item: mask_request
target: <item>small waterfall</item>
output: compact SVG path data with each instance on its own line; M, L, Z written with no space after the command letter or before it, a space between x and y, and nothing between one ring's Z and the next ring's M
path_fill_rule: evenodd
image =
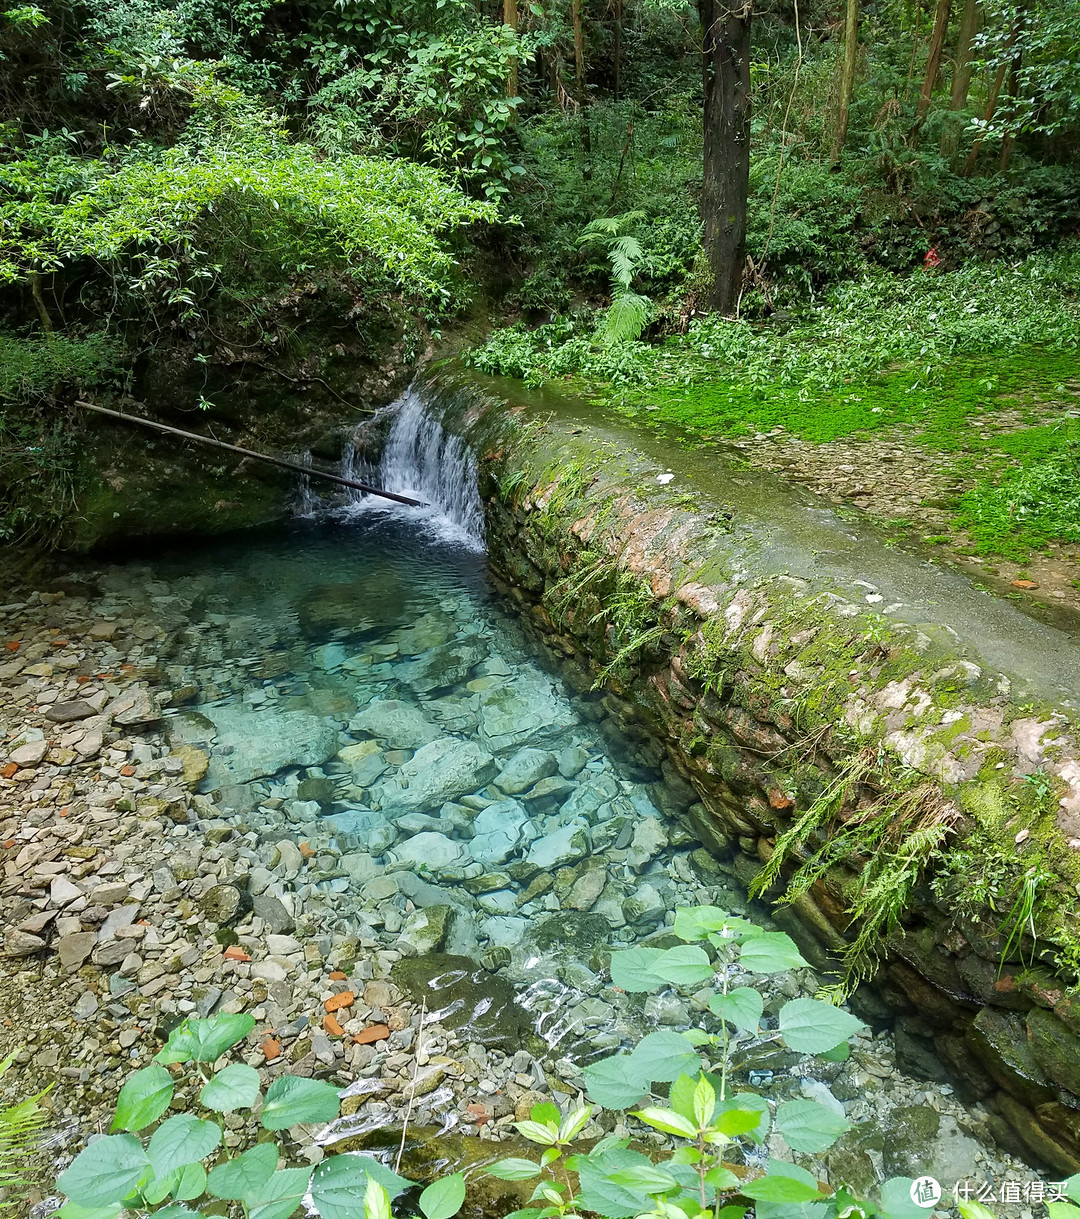
M411 387L386 410L394 417L378 467L374 469L349 445L341 466L346 477L366 478L387 490L416 497L430 506L419 510L405 507L370 496L358 496L349 507L351 512L376 510L404 514L428 522L440 536L478 550L484 549L484 516L479 495L475 455L463 439L446 431L419 393Z

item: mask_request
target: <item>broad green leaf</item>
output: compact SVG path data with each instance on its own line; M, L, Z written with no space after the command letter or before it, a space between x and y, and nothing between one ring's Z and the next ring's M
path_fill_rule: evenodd
M524 1158L511 1157L496 1162L490 1165L484 1170L486 1174L502 1180L514 1181L519 1180L526 1180L538 1176L541 1170L539 1164Z
M866 1027L858 1018L843 1009L821 1000L802 998L787 1002L779 1012L779 1026L785 1045L799 1053L817 1054L832 1049Z
M740 951L740 962L745 969L752 973L769 974L807 966L807 962L803 959L794 942L785 932L762 932L747 939L742 943Z
M201 1120L190 1114L180 1114L168 1119L154 1133L150 1140L147 1151L156 1176L160 1178L172 1173L187 1164L200 1161L212 1152L221 1141L222 1131L216 1123Z
M460 1210L465 1198L465 1183L463 1173L459 1172L450 1176L437 1180L422 1191L419 1200L419 1207L426 1219L451 1219Z
M257 1198L247 1204L248 1219L289 1219L300 1205L308 1189L312 1174L310 1168L281 1169L273 1173L259 1190Z
M775 1118L775 1127L793 1150L805 1152L820 1152L830 1147L852 1125L844 1117L816 1101L805 1099L796 1099L779 1104Z
M54 1219L115 1219L121 1213L121 1203L108 1204L104 1206L85 1206L69 1199L54 1214Z
M255 1026L254 1016L244 1013L218 1015L208 1018L190 1018L183 1021L170 1035L165 1045L155 1057L155 1061L163 1064L182 1063L190 1061L213 1062L249 1034Z
M822 1197L816 1184L791 1175L776 1173L770 1170L766 1175L744 1183L739 1187L742 1194L755 1200L784 1203L798 1203Z
M720 1209L715 1219L743 1219L749 1208L735 1205L727 1205Z
M734 1172L722 1165L718 1165L706 1173L705 1180L706 1185L715 1191L723 1191L736 1188L739 1184L739 1179Z
M526 1120L514 1123L519 1132L528 1140L543 1146L553 1146L558 1140L558 1126L553 1129L549 1126L535 1121Z
M173 1203L154 1212L155 1219L202 1219L201 1213L193 1210L186 1206L179 1203Z
M219 1199L249 1201L257 1196L259 1191L276 1169L278 1158L278 1149L275 1143L261 1143L230 1160L213 1168L208 1177L206 1190Z
M681 1034L664 1030L649 1034L641 1040L630 1055L630 1069L634 1078L653 1081L670 1082L682 1074L700 1070L700 1059L695 1049Z
M912 1178L894 1177L889 1179L883 1184L881 1192L881 1207L891 1219L925 1219L930 1212L925 1208L917 1205L911 1198L911 1188L914 1183Z
M198 1198L205 1192L208 1178L205 1168L199 1163L189 1163L181 1168L178 1182L172 1192L175 1198L181 1201L188 1201Z
M137 1132L156 1121L167 1109L173 1096L174 1082L169 1072L159 1065L152 1064L130 1076L119 1093L112 1130Z
M612 952L610 970L613 984L623 990L630 992L641 992L652 991L665 984L666 980L655 968L664 950L640 947Z
M756 1141L762 1141L768 1133L770 1122L770 1113L768 1103L765 1098L752 1091L742 1091L729 1096L725 1101L717 1103L717 1110L713 1120L717 1124L726 1114L734 1112L756 1115L757 1124L739 1132L748 1134Z
M673 1110L659 1107L647 1107L641 1110L633 1111L632 1116L663 1132L693 1139L697 1136L697 1128L694 1122L683 1117Z
M281 1130L300 1123L328 1122L338 1115L340 1101L337 1088L326 1082L294 1076L283 1075L276 1078L267 1091L260 1119L262 1126L269 1130Z
M1063 1182L1067 1196L1075 1202L1080 1202L1080 1173L1070 1177Z
M619 1054L585 1066L584 1074L586 1089L590 1097L603 1107L611 1109L624 1109L638 1102L649 1090L650 1080L643 1078L642 1073L634 1068L631 1054Z
M695 1122L695 1100L698 1078L684 1073L671 1083L668 1096L668 1102L674 1111L691 1122Z
M753 1110L737 1108L725 1108L714 1117L711 1128L730 1139L757 1131L761 1123L761 1114Z
M730 919L726 912L716 906L699 906L701 907L678 909L675 913L673 932L679 938L689 942L705 939L709 934L722 932Z
M622 1147L609 1147L602 1151L595 1149L590 1155L577 1157L574 1170L578 1173L579 1187L576 1209L592 1211L608 1219L629 1219L644 1212L642 1194L612 1180L612 1174L633 1167L648 1170L653 1168L652 1162L646 1156Z
M559 1138L562 1143L570 1142L578 1135L588 1122L594 1111L593 1105L581 1105L572 1110L562 1119L559 1130Z
M551 1102L544 1102L532 1106L529 1116L532 1121L542 1124L552 1125L557 1130L562 1120L562 1115L557 1105Z
M142 1185L139 1191L143 1201L151 1207L164 1200L179 1185L181 1177L180 1169L174 1171L162 1176L156 1175Z
M823 1052L816 1056L825 1061L840 1063L847 1062L851 1055L851 1048L849 1042L845 1041L839 1045L830 1050Z
M709 958L702 948L689 944L661 950L661 957L654 963L653 968L664 981L674 986L685 987L698 987L713 980L714 970Z
M311 1184L312 1199L322 1219L353 1219L364 1205L369 1181L375 1182L391 1196L396 1197L414 1183L399 1176L372 1156L356 1153L343 1153L327 1157L316 1167Z
M57 1185L65 1194L78 1200L78 1204L87 1207L102 1207L121 1202L150 1177L152 1171L149 1159L139 1139L131 1134L117 1134L98 1139L81 1152L68 1169L58 1177Z
M216 1074L200 1091L200 1100L203 1106L214 1111L223 1113L251 1107L259 1096L260 1078L257 1070L245 1064L237 1063L227 1066Z
M715 1110L716 1096L715 1091L707 1078L703 1074L695 1088L693 1104L694 1111L693 1118L694 1124L699 1128L705 1128L709 1123Z
M1049 1219L1080 1219L1080 1209L1068 1202L1057 1201L1048 1203L1047 1207ZM966 1215L964 1219L969 1219Z
M758 1029L764 1006L763 999L760 993L751 987L739 987L724 995L719 993L712 995L709 1001L709 1008L714 1014L743 1031L753 1032Z
M649 1195L654 1195L666 1193L679 1187L679 1184L672 1175L655 1165L651 1164L647 1166L635 1165L615 1170L608 1174L610 1180L616 1184Z

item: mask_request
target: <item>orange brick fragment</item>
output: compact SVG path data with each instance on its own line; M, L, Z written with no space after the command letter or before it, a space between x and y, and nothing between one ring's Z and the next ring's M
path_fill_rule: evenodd
M483 1104L473 1103L466 1107L465 1111L469 1118L479 1127L487 1123L490 1119L491 1115Z
M68 646L68 641L65 639L57 639L51 641L51 646L56 647L64 647Z
M330 980L339 981L346 980L347 976L345 972L339 970L335 970L330 972L328 976Z
M1024 579L1018 579L1011 582L1013 587L1025 590L1034 590L1038 588L1038 584L1032 580Z
M314 856L316 852L307 841L299 843L298 849L304 858L310 858Z
M7 650L12 652L16 652L21 645L21 641L9 641L6 645Z
M352 1006L355 999L354 993L350 991L344 991L327 999L324 1003L324 1008L328 1013Z
M135 766L129 764L122 767L120 771L120 774L125 777L131 777L135 775L136 771Z
M11 839L4 841L3 845L5 849L10 849L14 847L17 840Z
M323 1026L325 1031L329 1034L335 1036L344 1036L344 1030L337 1018L328 1013L323 1020Z
M19 768L17 764L13 762L9 762L0 769L0 777L7 779L13 777L17 772Z
M246 962L251 960L250 955L237 945L231 945L225 949L223 955L225 959Z
M354 1042L360 1044L367 1044L386 1039L390 1035L390 1030L388 1024L376 1024L367 1027L353 1038Z
M261 1051L268 1061L278 1058L282 1052L282 1048L279 1042L272 1038L267 1038L260 1046Z
M83 684L87 683L91 680L89 676L85 675L77 675L76 680L77 684Z
M132 664L122 664L120 668L122 672L136 672L136 666Z

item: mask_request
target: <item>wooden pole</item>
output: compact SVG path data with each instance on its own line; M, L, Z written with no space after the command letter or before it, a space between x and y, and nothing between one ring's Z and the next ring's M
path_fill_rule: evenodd
M421 507L430 506L423 501L379 488L316 468L286 459L271 456L140 417L127 415L79 399L75 404L79 407L129 423L142 426L209 446L218 448L274 465L407 505Z

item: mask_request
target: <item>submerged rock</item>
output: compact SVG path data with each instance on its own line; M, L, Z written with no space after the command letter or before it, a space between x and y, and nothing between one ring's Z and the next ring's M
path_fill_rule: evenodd
M473 741L464 741L452 738L441 738L424 746L392 776L373 789L372 796L382 809L392 812L437 811L442 804L484 786L495 775L496 767L493 756Z
M512 985L499 975L491 974L466 956L433 953L422 957L402 959L393 966L390 979L415 1003L426 1003L429 1020L452 1030L467 1030L468 1040L478 1042L489 1049L518 1050L530 1028L526 1013L516 1004Z
M415 704L397 700L373 700L354 717L348 726L351 732L363 732L385 743L391 748L415 750L441 736L441 729L430 721Z
M553 775L557 769L557 758L552 752L533 748L526 748L519 751L510 758L494 781L498 788L509 795L522 793L541 780Z
M514 800L507 799L488 806L476 816L472 824L474 837L467 846L472 858L486 867L502 863L518 850L520 845L536 836L536 832L529 819L529 814L521 804Z
M216 749L211 757L206 780L210 787L245 784L255 779L272 775L289 766L307 767L321 765L337 752L339 741L337 730L320 717L303 710L280 711L276 709L250 710L238 704L203 708L216 731Z
M500 753L529 743L540 745L557 743L578 720L565 698L560 697L549 680L538 672L525 671L495 687L483 691L481 695L478 730L481 741L494 753Z

